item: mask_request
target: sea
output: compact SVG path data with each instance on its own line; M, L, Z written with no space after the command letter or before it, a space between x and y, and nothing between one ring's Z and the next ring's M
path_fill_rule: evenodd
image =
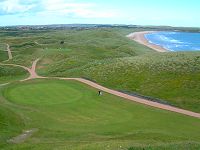
M151 43L157 45L158 45L170 51L200 51L200 33L181 32L166 32L162 31L164 32L155 32L147 34L145 34L145 38Z

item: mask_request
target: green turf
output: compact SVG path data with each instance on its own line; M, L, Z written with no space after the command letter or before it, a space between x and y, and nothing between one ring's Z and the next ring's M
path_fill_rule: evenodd
M4 149L55 149L73 149L98 150L107 149L111 150L122 149L127 149L133 147L139 148L148 147L154 147L158 149L162 149L162 147L180 148L184 145L194 149L195 147L200 148L200 120L170 112L152 108L138 104L104 93L103 96L98 96L98 91L83 84L73 81L41 80L35 80L10 85L2 89L3 96L0 97L2 107L7 107L15 113L15 118L19 118L19 120L13 120L13 128L15 128L17 122L23 120L23 125L19 126L17 131L18 133L20 128L27 129L37 128L40 130L36 133L23 144L13 145L12 144L6 145L5 142L7 136L4 135L3 141L1 141L1 144ZM12 114L8 114L8 118L2 117L2 123L7 122L6 120L12 119ZM7 129L10 134L10 127ZM6 114L5 109L3 114Z
M4 41L10 44L10 49L16 52L13 55L14 57L11 63L24 64L22 65L30 66L31 62L38 57L42 57L44 61L51 59L52 60L51 65L55 66L60 65L68 67L77 67L91 61L104 59L112 57L115 58L131 56L142 54L148 52L153 51L138 44L134 43L126 38L125 35L131 32L135 31L135 29L123 30L125 29L92 29L90 30L48 30L39 34L36 30L28 34L21 32L17 32L18 36L12 36L11 32L8 32L9 36L4 36ZM66 42L64 44L60 44L61 40ZM16 32L12 34L16 34Z
M125 150L129 149L168 150L182 149L187 150L191 149L200 150L200 139L199 120L193 118L180 115L147 107L123 100L107 94L102 97L97 97L97 91L79 83L70 81L41 81L37 80L24 83L17 83L9 86L5 89L1 85L0 100L0 149L42 149L70 149L101 150L103 149L114 150L120 149ZM0 36L1 40L0 49L5 49L5 43L10 44L10 47L13 52L13 59L6 63L12 63L30 66L35 59L41 58L37 70L41 75L50 76L77 77L84 77L111 88L135 93L160 99L175 106L194 111L200 112L200 82L200 52L158 53L125 37L128 33L145 30L158 30L161 28L97 28L99 29L79 30L75 29L67 30L52 30L24 31L18 30L14 31L4 31L0 30ZM0 66L0 84L22 79L27 76L25 71L21 68ZM24 130L32 128L38 128L39 130L34 136L22 144L14 145L6 144L6 140L21 133ZM0 51L0 62L9 59L6 51ZM66 43L60 44L61 40Z
M6 143L7 145L6 141L11 138L9 137L15 136L19 134L20 134L20 133L24 126L24 124L22 120L19 115L18 115L14 112L12 110L11 111L9 107L4 107L1 103L0 105L0 134L1 132L0 137L0 147L3 147Z
M25 77L29 77L28 76L27 70L26 72L23 68L10 66L0 65L0 84L8 83L9 82L21 80L27 78Z
M184 53L149 54L135 57L129 57L117 59L109 59L101 61L97 61L93 62L81 67L63 71L59 72L53 72L52 75L55 76L83 77L86 78L91 79L108 87L113 88L117 90L122 90L136 93L155 98L158 98L178 107L198 112L200 112L200 59L200 52L193 52L191 53L188 52Z
M162 99L175 106L198 112L200 112L199 97L200 97L198 89L199 85L199 54L198 52L182 53L159 54L137 43L126 38L125 35L138 30L139 29L127 29L119 28L113 29L106 28L102 29L78 30L48 30L40 33L37 31L29 31L25 32L17 31L9 32L4 38L5 43L10 43L14 58L10 63L22 64L28 66L37 58L41 58L38 71L41 75L52 76L77 77L84 77L98 82L106 86L119 90L132 92L155 98ZM65 41L65 43L61 45L59 41ZM18 33L18 37L13 36Z
M68 30L47 30L39 32L40 31L15 31L3 32L4 38L2 42L9 43L14 56L13 60L9 61L9 63L21 64L23 65L30 66L33 61L38 58L41 58L37 70L41 75L48 76L77 77L83 77L97 82L111 88L132 93L136 93L141 95L148 96L159 99L175 106L197 112L200 112L200 93L199 89L200 63L200 52L192 52L184 53L180 52L174 53L168 53L160 54L125 37L129 33L137 31L145 30L145 28L136 29L116 28L97 28L99 29L79 30L74 29ZM64 40L64 44L59 43Z
M8 60L8 53L5 51L0 50L0 62L3 61Z

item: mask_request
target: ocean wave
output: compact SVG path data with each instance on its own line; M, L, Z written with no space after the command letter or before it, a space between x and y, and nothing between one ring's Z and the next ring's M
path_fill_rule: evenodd
M163 35L158 35L158 38L162 40L163 41L171 43L183 44L185 42L182 42L182 41L171 38L167 37Z
M150 42L148 43L153 43L153 44L161 46L168 50L173 51L189 51L193 50L196 51L200 51L200 33L194 33L176 32L158 32L154 33L146 35L147 39Z

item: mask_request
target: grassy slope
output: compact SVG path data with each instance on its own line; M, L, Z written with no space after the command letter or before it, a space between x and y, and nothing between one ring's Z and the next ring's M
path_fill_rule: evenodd
M164 100L173 105L183 108L198 112L200 112L199 90L199 69L200 61L198 52L182 53L159 54L126 38L125 35L134 31L138 31L135 29L127 29L119 28L115 29L102 29L80 30L82 31L72 30L44 31L40 33L35 31L17 32L6 32L8 37L3 40L11 44L11 49L15 51L12 63L22 64L30 67L32 61L38 57L42 58L39 65L39 73L43 75L50 76L79 77L84 77L102 84L109 87L119 90L132 92ZM62 40L66 42L62 46L60 43ZM19 37L14 37L15 34Z
M56 67L61 65L73 68L87 63L89 61L99 60L109 58L115 58L133 56L145 53L146 52L150 52L151 50L134 43L134 45L131 41L124 37L127 33L135 30L128 29L93 29L91 30L80 30L82 31L72 30L44 31L40 34L37 32L29 33L22 33L19 31L16 33L9 33L3 40L11 45L11 49L16 52L12 55L14 55L14 59L9 62L21 64L29 66L33 60L39 57L43 57L44 63L49 62ZM63 39L65 42L62 46L60 43ZM10 35L17 34L17 37L16 37Z
M200 130L198 127L200 123L199 119L194 118L152 108L134 103L129 101L125 101L120 98L104 93L103 97L99 97L96 90L80 83L72 81L46 81L37 80L33 81L29 81L25 83L15 84L9 86L3 90L3 94L6 99L2 97L0 99L2 105L16 112L15 116L12 114L8 114L8 118L2 117L0 118L3 123L12 118L19 118L13 120L14 123L12 128L16 128L16 132L20 129L19 124L25 129L38 128L39 130L36 134L24 143L17 145L3 145L7 136L3 136L2 146L6 149L70 149L100 150L103 149L127 149L130 147L136 147L140 148L145 147L151 147L159 149L172 149L186 147L190 149L200 148ZM10 132L11 128L7 127L7 131ZM19 122L23 119L23 123Z
M20 133L24 126L23 120L20 117L20 116L15 113L10 109L7 107L5 107L1 104L0 105L0 134L1 132L0 137L0 146L1 148L6 145L6 141L9 139L11 138L9 137L15 136L19 134L20 134ZM1 102L1 99L0 101Z
M5 66L0 65L0 84L3 84L9 82L18 80L23 79L28 76L28 73L23 69L19 67Z
M51 31L0 31L0 33L1 39L0 37L1 43L7 43L9 44L12 51L13 56L13 60L11 60L7 63L12 63L19 64L27 66L30 66L33 61L37 58L41 56L39 53L42 49L36 44L33 42L37 39L42 37L40 36L47 32L51 33Z
M61 39L62 36L65 43L62 47L62 50L56 49L56 47L61 47L59 43L55 44L56 40L52 41L52 38L49 37L40 42L44 44L44 47L50 47L52 48L42 52L44 56L40 64L41 69L37 70L43 75L52 76L79 77L84 77L95 81L104 85L118 90L122 90L136 93L160 99L163 99L169 103L176 106L198 112L200 112L199 97L200 97L199 86L199 70L200 60L198 52L182 53L159 54L155 52L148 50L143 46L138 44L133 41L129 40L124 36L132 31L130 30L98 29L100 30L78 31L68 31L67 38L65 33L55 34ZM49 40L52 44L47 44Z
M8 59L8 55L6 51L5 52L6 48L6 45L2 43L0 43L0 61L4 61Z
M182 108L200 112L200 69L200 52L194 53L178 53L156 54L151 54L140 56L134 57L130 57L118 59L112 59L104 61L97 61L76 69L68 70L61 72L56 73L55 75L60 76L83 77L91 79L108 87L114 88L117 90L123 90L131 92L135 92L144 95L159 98L167 101L171 104Z
M15 67L9 66L0 65L0 84L2 84L13 81L19 80L24 78L28 76L26 71L23 69L19 67ZM4 62L2 61L8 60L8 54L6 50L5 52L6 48L7 48L5 43L7 43L7 41L3 38L9 38L7 37L2 33L5 33L1 31L0 34L0 41L1 39L0 48L0 62L2 62L6 64L6 63L10 63L8 62ZM14 51L13 54L15 53Z
M0 61L4 61L8 59L8 55L7 52L3 51L0 51Z

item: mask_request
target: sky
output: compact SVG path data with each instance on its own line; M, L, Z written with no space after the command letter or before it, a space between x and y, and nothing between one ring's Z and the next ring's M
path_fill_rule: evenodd
M144 25L164 25L171 26L200 27L200 0L0 0L0 26L21 25L34 25L57 24L77 24L75 23L84 24L121 24Z

